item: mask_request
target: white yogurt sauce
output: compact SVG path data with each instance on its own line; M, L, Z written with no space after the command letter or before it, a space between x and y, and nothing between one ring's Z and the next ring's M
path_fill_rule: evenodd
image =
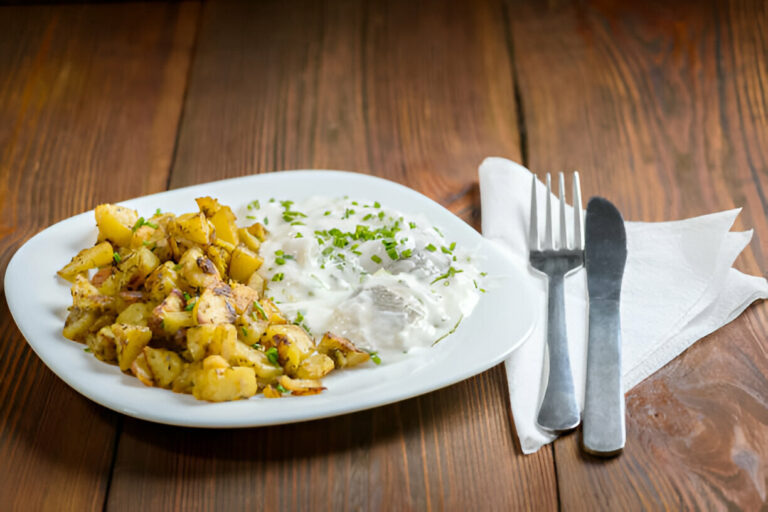
M373 202L342 198L313 197L300 202L261 199L250 204L245 214L249 220L262 222L270 233L259 251L264 262L258 273L267 281L267 296L272 297L287 317L300 323L317 338L327 331L346 337L363 349L386 352L407 352L418 347L428 347L453 330L461 319L470 314L478 301L480 273L470 252L447 239L424 217L409 217Z

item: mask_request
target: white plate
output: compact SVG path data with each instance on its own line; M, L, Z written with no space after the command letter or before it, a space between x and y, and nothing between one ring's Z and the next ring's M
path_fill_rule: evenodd
M167 424L197 427L245 427L277 424L323 418L388 404L439 389L475 375L499 363L524 341L534 326L536 314L529 300L529 287L522 271L496 246L437 203L407 187L382 179L355 173L313 170L280 172L226 180L169 191L120 203L147 215L157 208L178 213L196 210L195 197L210 195L237 209L258 198L276 197L295 200L318 194L334 197L345 195L358 199L375 201L406 213L425 215L451 239L466 247L478 247L481 270L488 272L488 288L471 315L463 319L456 332L433 348L393 363L336 372L323 381L328 390L319 395L271 400L261 397L226 403L209 403L161 389L145 387L136 378L122 374L116 366L104 364L83 350L83 345L65 339L61 334L67 308L71 303L68 283L57 277L56 272L79 250L95 242L96 230L92 211L75 216L54 225L33 237L17 251L8 266L5 278L5 292L10 310L21 332L44 363L75 390L103 406L134 417Z

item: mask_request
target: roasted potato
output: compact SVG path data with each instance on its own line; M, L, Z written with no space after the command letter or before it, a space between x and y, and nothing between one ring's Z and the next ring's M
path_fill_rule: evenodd
M116 353L119 366L122 371L127 371L131 366L136 358L148 344L152 337L152 333L148 327L124 324L114 324L111 329L115 337L116 349Z
M252 368L244 367L233 367L231 368L204 368L194 373L192 393L197 399L215 402L228 401L251 397L258 391L256 376Z
M169 387L173 382L182 372L184 365L182 358L174 352L169 350L145 347L143 351L145 357L152 374L155 385L165 388Z
M94 212L98 231L98 243L107 240L119 247L129 247L133 233L133 228L138 220L138 213L134 210L121 206L109 204L103 204L96 207Z
M294 376L300 379L320 379L332 371L335 365L334 362L331 358L323 354L317 353L309 356L301 362L294 374Z
M112 246L109 242L105 241L92 247L81 250L77 255L73 257L69 264L65 265L57 274L70 282L74 281L76 275L87 271L91 269L109 265L113 262L114 252Z
M252 274L262 266L263 259L244 245L241 244L236 247L232 253L229 269L230 277L233 279L242 283L247 283Z
M354 366L366 362L370 359L370 355L366 352L359 349L349 340L343 337L326 332L317 347L318 352L329 356L334 362L336 368L341 368Z

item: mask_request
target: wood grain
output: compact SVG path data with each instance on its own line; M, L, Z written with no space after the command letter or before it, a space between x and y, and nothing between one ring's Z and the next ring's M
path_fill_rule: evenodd
M768 227L765 188L768 181L768 93L767 3L761 2L604 2L549 2L545 5L511 1L509 8L520 91L527 132L529 165L540 172L580 168L587 193L609 196L630 220L667 220L744 206L738 227L755 227L755 238L737 264L751 273L765 274ZM628 394L628 448L620 458L605 462L585 458L580 454L577 434L558 441L555 447L559 492L564 510L730 509L758 510L768 499L768 385L767 314L765 304L757 304L737 321L704 339Z
M20 244L43 227L99 204L161 190L166 184L180 110L198 6L185 4L169 6L139 4L135 5L31 7L0 7L0 269L4 272L11 255ZM31 351L14 325L3 294L0 304L0 498L4 510L100 510L105 500L116 435L117 415L86 400L57 379Z
M487 154L520 158L508 40L501 3L490 0L482 2L310 2L212 3L205 6L171 180L172 187L246 174L289 168L335 168L357 170L389 178L417 188L478 226L477 166ZM126 419L109 499L109 509L424 510L464 510L492 500L498 509L555 509L557 496L550 450L524 458L514 446L503 370L496 368L476 378L426 396L374 410L322 421L268 428L227 431L176 429Z

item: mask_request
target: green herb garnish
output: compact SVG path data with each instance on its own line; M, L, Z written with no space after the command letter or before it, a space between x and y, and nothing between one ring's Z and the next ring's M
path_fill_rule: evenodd
M122 259L118 252L114 252L113 255L113 259L116 263L120 263L122 260Z
M274 365L278 365L278 352L276 348L275 347L271 347L265 352L269 361Z
M381 259L378 255L375 254L371 256L371 260L378 264L381 264L382 260Z
M289 391L280 384L277 384L275 389L281 393L285 394L286 393Z
M258 310L264 320L268 320L269 317L264 309L258 301L254 301L253 303L253 307L257 310Z
M433 284L439 281L444 279L448 279L454 276L459 273L463 273L463 270L458 270L455 268L451 266L446 273L443 274L434 279L430 284Z
M274 275L273 274L272 281L277 282L282 281L284 277L284 275L282 272Z

